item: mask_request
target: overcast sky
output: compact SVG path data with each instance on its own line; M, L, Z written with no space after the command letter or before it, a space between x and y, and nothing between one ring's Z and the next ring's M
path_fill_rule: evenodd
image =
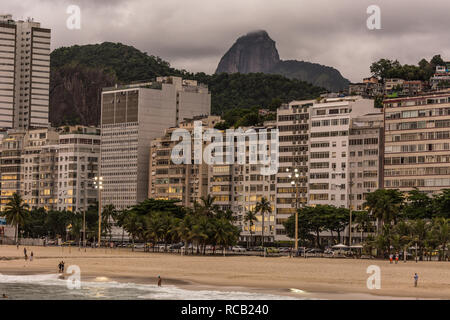
M77 44L100 43L104 41L119 42L133 46L150 54L159 56L175 67L197 72L213 73L221 57L239 36L254 30L265 29L276 43L281 59L305 60L335 67L347 78L355 82L368 75L371 62L383 57L398 59L402 63L415 64L423 57L429 59L436 53L442 54L444 59L450 60L450 39L448 32L450 25L450 0L302 0L155 0L1 0L1 13L10 13L17 19L32 17L44 27L52 28L52 49ZM81 13L81 30L70 30L66 27L67 7L72 4L80 5ZM366 21L369 16L366 12L368 5L377 4L381 10L381 30L367 30Z

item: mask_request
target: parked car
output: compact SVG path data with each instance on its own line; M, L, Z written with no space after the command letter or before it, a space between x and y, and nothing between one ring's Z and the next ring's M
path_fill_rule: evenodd
M145 245L143 243L141 244L135 244L134 247L136 249L143 249Z
M240 246L233 246L231 250L234 252L246 252L246 249Z
M313 248L311 249L307 249L307 251L305 252L313 254L319 253L323 253L324 251L322 249L318 248Z
M291 248L287 247L282 247L278 248L279 250L279 252L284 253L289 253L291 250Z
M274 247L268 247L270 248L266 248L266 252L269 254L274 253L278 253L280 252L279 249L278 249Z
M178 244L174 244L170 245L170 247L168 248L172 249L177 250L183 247L185 245L182 243L176 243Z

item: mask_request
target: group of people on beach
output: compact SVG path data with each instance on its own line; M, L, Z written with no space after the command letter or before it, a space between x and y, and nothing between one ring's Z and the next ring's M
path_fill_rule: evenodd
M399 260L399 255L398 251L395 255L395 264L397 264ZM394 255L392 254L389 255L390 264L392 264L394 259Z
M398 264L399 258L399 254L400 253L396 252L395 256L392 254L389 255L389 260L391 265L392 264L395 258L395 264ZM413 279L414 277L414 286L417 287L418 283L418 281L419 277L417 273L415 273ZM406 263L406 260L405 261Z
M65 263L64 261L61 261L58 266L59 272L60 273L64 273Z

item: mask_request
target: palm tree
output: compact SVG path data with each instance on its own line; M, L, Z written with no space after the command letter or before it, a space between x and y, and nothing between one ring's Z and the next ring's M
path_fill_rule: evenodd
M132 251L134 251L134 244L135 240L138 236L141 228L141 224L136 213L132 212L128 212L130 213L123 217L122 223L122 227L127 231L127 233L131 235L132 243Z
M112 236L112 225L113 225L112 221L113 221L117 218L118 214L118 213L114 205L110 204L107 205L103 207L102 216L102 227L105 231L109 233L110 242L111 242Z
M269 201L264 197L263 197L260 202L257 203L255 208L255 212L257 212L261 213L262 217L262 247L264 247L264 226L265 214L268 213L272 213L272 207Z
M16 226L15 235L15 239L16 245L18 240L19 228L23 226L29 213L29 205L24 203L22 198L18 193L14 193L7 204L5 210L1 215L5 217L8 224Z
M379 189L374 192L368 194L366 198L366 202L362 205L365 207L375 216L378 222L377 225L377 233L380 234L381 226L387 224L391 224L393 221L395 225L399 215L401 211L404 199L402 193L397 190L391 190Z
M193 224L193 217L191 214L187 214L180 222L177 229L179 238L183 240L186 254L188 251L188 243L190 240L191 233L190 232L191 229Z
M252 238L253 240L252 229L253 225L256 220L256 214L254 210L247 211L244 218L245 223L248 223L249 225L250 238L250 242L251 244L253 243ZM248 247L248 241L247 243L247 249Z
M356 223L361 234L361 244L363 241L363 234L365 230L370 231L371 228L372 230L372 221L370 218L370 216L367 211L354 211L353 214L355 218L355 223Z
M449 220L444 218L445 217L438 217L433 220L433 224L431 232L431 235L441 247L443 254L439 256L439 260L441 260L441 256L443 261L445 261L447 244L450 240L449 224Z
M210 218L214 216L218 211L218 206L214 204L215 200L215 197L208 194L206 197L200 197L201 203L194 202L194 210L195 211L204 215Z
M235 243L239 236L239 231L237 227L233 226L230 222L223 218L217 219L214 223L214 227L215 231L214 240L218 245L222 245L223 249L223 254L225 257L225 251L227 246L232 245Z

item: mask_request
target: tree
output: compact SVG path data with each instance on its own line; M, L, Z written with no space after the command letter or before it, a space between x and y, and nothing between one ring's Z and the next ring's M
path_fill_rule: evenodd
M102 216L102 229L109 234L110 242L112 238L112 228L113 222L117 217L117 211L114 205L110 204L107 205L103 207Z
M18 193L14 193L8 202L2 215L6 218L6 222L11 225L15 225L15 241L17 244L19 232L19 227L23 226L29 214L28 208L29 208L28 204L24 203L22 198Z
M371 217L367 211L353 211L352 214L354 218L355 223L357 224L357 228L358 230L361 234L361 242L363 242L363 233L366 232L371 232L373 228L373 221Z
M443 189L442 192L434 196L432 201L433 213L433 217L443 217L447 219L450 219L450 189Z
M313 232L312 225L310 221L310 214L311 207L306 207L298 209L298 238L304 245L306 247L308 242L313 242L314 238L311 233ZM292 214L283 224L286 231L286 235L290 238L295 238L295 214Z
M441 55L437 55L433 56L433 57L430 62L434 67L439 66L445 66L446 64L441 57Z
M397 190L391 189L388 190L384 189L379 189L374 192L367 194L366 201L362 206L365 207L372 213L379 223L377 224L378 234L380 233L381 227L380 222L382 225L387 224L396 223L399 217L403 204L404 199L402 193Z
M205 215L205 216L210 218L214 216L217 212L218 210L218 206L214 205L215 199L215 197L209 194L205 197L201 197L200 200L201 200L200 204L198 203L194 203L194 210L200 214Z
M449 220L442 217L438 217L433 219L433 221L431 231L431 236L441 247L441 248L439 256L439 260L444 260L444 262L446 258L446 254L447 244L450 240Z
M254 210L250 210L248 211L247 211L244 217L244 219L245 223L249 223L248 224L250 235L250 243L253 244L252 238L253 240L252 229L253 225L254 227L254 223L256 220L256 214Z
M380 78L384 81L384 79L391 77L392 70L399 67L401 65L400 64L397 60L393 61L388 59L381 59L378 61L371 64L370 70L373 75Z
M264 224L265 216L266 213L272 213L272 207L269 201L264 197L263 197L259 203L258 201L255 207L255 212L260 213L261 213L262 219L262 247L264 247L264 234L265 228Z
M334 206L330 206L328 205L323 207L324 212L325 224L325 229L330 230L331 233L336 232L340 242L341 237L340 236L341 234L349 224L349 210L345 208L337 208Z
M231 224L230 222L222 218L223 219L218 219L214 221L214 227L215 235L214 239L217 244L222 246L223 252L224 257L225 255L225 251L227 246L233 245L237 240L239 236L239 229Z
M408 219L430 219L432 216L432 200L426 193L422 192L416 188L408 192L407 198L407 202L403 209L403 216Z

